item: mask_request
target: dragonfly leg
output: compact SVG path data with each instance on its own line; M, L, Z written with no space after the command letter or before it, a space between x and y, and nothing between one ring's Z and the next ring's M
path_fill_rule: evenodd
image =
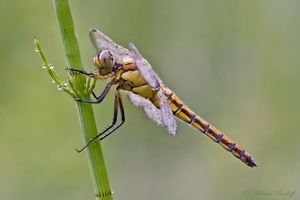
M93 92L92 93L93 96L96 100L98 98L96 94Z
M114 107L114 114L113 121L115 125L115 123L116 120L118 112L118 105L120 109L121 118L121 122L116 126L114 128L107 132L105 132L113 126L113 125L112 125L100 134L100 140L102 140L108 136L120 127L125 121L125 116L123 104L122 97L119 90L117 89L116 91Z
M67 70L83 74L90 77L97 79L105 80L106 79L110 77L108 76L104 76L97 74L95 74L91 72L87 72L83 70L80 70L72 68L67 67L66 70Z
M78 150L76 149L78 153L82 152L89 144L98 138L101 140L103 139L112 133L120 127L125 121L125 117L124 110L123 106L122 97L118 89L116 89L114 105L114 110L113 119L111 125L94 137L90 139L90 140L82 149ZM117 121L118 111L118 107L120 108L121 120L121 121L118 125L114 127ZM115 127L112 129L110 128Z
M76 101L88 103L94 104L98 104L101 103L109 91L112 85L112 82L109 82L104 88L101 92L99 96L98 96L93 92L92 91L92 95L95 97L96 101L83 99L76 99Z

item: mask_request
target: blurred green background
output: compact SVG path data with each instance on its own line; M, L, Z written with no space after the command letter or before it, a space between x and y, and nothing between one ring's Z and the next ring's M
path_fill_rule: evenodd
M70 1L84 66L88 70L93 71L92 60L95 52L88 35L88 30L94 26L127 48L129 42L133 42L169 88L173 89L190 108L234 140L252 155L259 167L252 169L248 167L188 125L178 122L178 134L172 138L166 131L149 120L125 98L126 123L115 133L103 141L102 145L111 185L114 192L114 199L271 199L299 199L299 171L300 165L298 124L299 126L300 100L299 76L300 72L300 23L299 1L282 1L278 0L260 1L163 1L159 0L147 1L101 1ZM55 65L57 71L64 79L68 76L65 71L66 63L52 1L14 1L2 0L0 4L0 23L2 28L0 32L1 63L0 144L1 159L0 170L0 199L95 199L85 153L77 154L75 149L83 146L75 104L71 98L57 89L42 66L41 60L34 50L33 37L38 37L48 60ZM113 91L102 104L94 106L99 130L107 126L113 116ZM97 93L106 83L98 81Z

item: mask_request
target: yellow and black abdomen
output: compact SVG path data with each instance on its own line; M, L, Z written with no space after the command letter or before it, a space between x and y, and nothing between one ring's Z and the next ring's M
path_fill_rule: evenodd
M189 124L190 124L198 130L206 135L215 142L222 146L225 149L230 152L236 157L246 164L247 165L251 167L256 166L255 162L249 154L232 140L226 136L221 132L199 116L197 115L182 102L174 92L169 89L165 88L165 94L168 100L168 102L175 116Z

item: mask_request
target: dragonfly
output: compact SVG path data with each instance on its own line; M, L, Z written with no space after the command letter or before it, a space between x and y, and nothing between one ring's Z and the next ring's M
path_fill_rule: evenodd
M83 151L90 143L99 138L101 140L108 136L120 127L125 122L125 115L121 92L119 91L124 91L128 94L129 99L136 107L140 107L149 118L158 124L166 128L171 135L175 135L177 130L177 124L174 116L192 126L218 144L248 166L253 167L257 166L250 154L249 154L235 142L202 118L185 105L175 93L164 85L159 77L152 68L148 61L142 57L137 48L131 42L129 45L129 50L117 44L102 32L94 28L90 30L90 35L92 42L96 49L97 53L93 60L94 66L97 73L88 72L71 68L67 68L67 70L80 73L95 79L105 80L109 80L105 87L98 96L92 91L95 100L81 99L77 99L77 101L88 103L97 104L101 103L108 93L112 86L116 86L115 90L113 120L111 124L104 130L90 140L79 152ZM119 111L121 116L120 122L116 125Z

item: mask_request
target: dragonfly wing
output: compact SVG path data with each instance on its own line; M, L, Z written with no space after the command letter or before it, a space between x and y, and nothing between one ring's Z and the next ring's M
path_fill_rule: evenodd
M90 30L90 35L92 42L98 53L104 50L109 50L113 55L116 59L123 62L126 59L131 58L131 54L129 50L117 44L113 41L110 38L100 31L94 28Z
M170 134L175 135L176 133L177 128L177 124L172 111L164 93L163 89L164 87L162 82L154 71L151 66L146 59L143 58L135 46L132 43L128 45L131 52L133 58L140 73L153 90L158 90L157 94L157 98L159 102L159 113L161 120L162 126L163 126L167 129ZM155 106L154 107L157 109Z
M159 101L160 113L163 126L167 129L170 134L175 135L177 130L177 124L170 106L162 89L160 89L157 93L157 97Z
M158 124L156 125L163 125L161 118L160 111L160 110L155 107L150 100L147 99L135 94L131 92L128 92L128 96L130 101L137 107L138 107L142 108L146 115L152 120Z
M154 71L151 66L146 59L143 58L135 46L131 43L130 42L129 46L132 56L135 61L137 67L140 73L152 89L158 89L160 85L161 84L162 84L161 80L159 79L157 74Z

